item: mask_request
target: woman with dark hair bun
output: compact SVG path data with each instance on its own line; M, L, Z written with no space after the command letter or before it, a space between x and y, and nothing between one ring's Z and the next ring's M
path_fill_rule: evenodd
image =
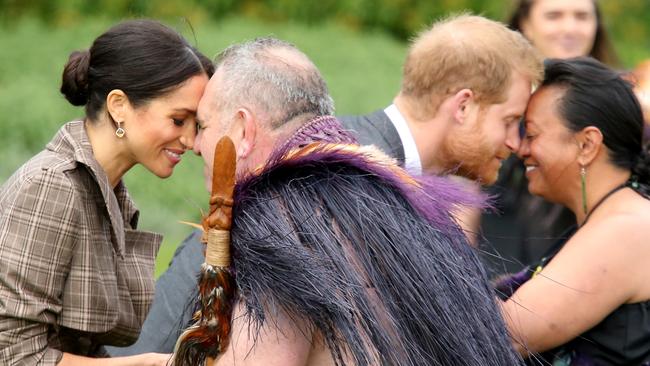
M646 365L650 362L650 268L647 264L650 252L650 158L642 143L643 118L641 109L630 84L615 72L590 57L567 60L547 60L543 84L532 96L525 118L525 137L519 154L525 163L529 192L568 207L574 214L578 224L567 235L569 239L558 244L538 263L499 283L498 288L505 301L502 308L514 341L521 353L545 358L554 365Z
M85 118L65 124L45 149L23 165L0 189L0 364L74 365L78 364L161 365L167 362L169 355L151 354L107 360L95 360L91 357L105 357L104 345L128 345L136 340L152 299L154 288L153 267L161 235L136 230L139 214L122 181L124 174L138 163L162 179L170 176L183 153L192 148L196 131L195 113L204 88L213 71L212 63L175 31L157 22L149 20L131 20L116 25L97 38L89 50L72 52L63 72L61 91L72 105L85 106Z

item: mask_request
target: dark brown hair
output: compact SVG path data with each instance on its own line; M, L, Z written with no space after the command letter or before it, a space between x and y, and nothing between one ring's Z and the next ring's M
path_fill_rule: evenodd
M557 103L557 111L571 131L578 132L589 126L596 126L603 134L603 143L608 149L611 162L618 167L631 170L642 183L650 183L650 172L648 152L643 146L642 141L644 122L641 107L630 83L622 78L620 74L592 58L582 57L568 60L548 59L545 63L545 78L541 87L557 86L564 89L564 93Z
M135 106L139 106L174 89L190 77L204 73L209 77L213 74L214 68L210 60L193 47L176 31L156 21L142 19L125 21L114 26L96 39L89 50L71 52L63 72L62 83L60 90L71 104L78 106L85 105L86 115L91 120L96 119L98 113L104 106L107 95L111 90L120 89L128 96L130 102Z

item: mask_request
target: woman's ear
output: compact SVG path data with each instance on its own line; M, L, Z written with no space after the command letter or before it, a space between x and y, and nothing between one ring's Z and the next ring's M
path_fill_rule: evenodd
M601 130L593 126L588 126L578 133L576 137L579 149L578 156L578 163L583 166L587 166L593 162L597 157L602 149L603 145L603 136Z
M106 98L106 109L109 115L114 122L124 122L128 113L128 110L132 108L129 100L126 94L122 90L118 89L115 89L110 91Z

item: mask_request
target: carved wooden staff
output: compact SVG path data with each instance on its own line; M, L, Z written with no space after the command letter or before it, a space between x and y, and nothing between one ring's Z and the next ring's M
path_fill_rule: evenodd
M230 265L230 233L232 218L233 195L235 182L236 155L233 143L228 137L222 137L217 144L214 153L212 188L210 200L210 212L202 221L204 233L202 240L207 243L205 261L202 265L199 283L199 294L200 308L194 316L195 323L181 334L175 347L174 366L212 364L215 358L224 351L228 344L230 331L235 289L234 277Z

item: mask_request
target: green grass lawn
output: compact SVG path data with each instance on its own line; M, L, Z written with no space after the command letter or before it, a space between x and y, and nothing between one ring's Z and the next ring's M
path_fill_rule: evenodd
M48 27L31 18L25 18L10 26L0 27L0 112L0 183L4 182L17 168L36 152L40 151L64 122L83 116L83 109L71 106L58 91L62 69L71 51L89 47L93 39L116 21L103 19L85 19L66 26ZM404 45L383 34L361 34L332 25L313 27L295 24L268 24L250 20L231 18L218 23L202 22L193 25L194 34L184 21L177 20L164 22L177 29L210 58L228 45L255 37L271 35L293 42L311 58L322 71L336 103L338 114L367 113L388 104L398 88L405 49ZM190 227L177 223L181 220L198 222L201 208L206 208L207 194L203 186L201 159L192 155L179 165L170 179L162 180L138 166L126 174L125 181L141 212L139 228L163 233L165 238L157 260L156 275L164 271L175 248L190 231Z

